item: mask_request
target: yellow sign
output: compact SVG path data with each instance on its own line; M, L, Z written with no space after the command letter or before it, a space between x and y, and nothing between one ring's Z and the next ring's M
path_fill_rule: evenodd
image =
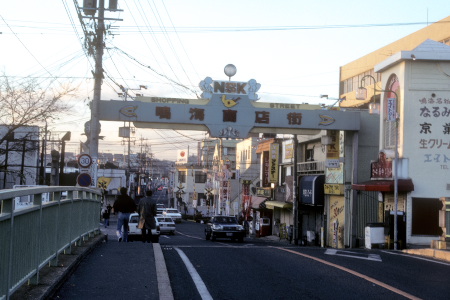
M270 145L270 149L269 168L269 182L275 182L275 184L278 180L278 170L279 150L279 144L273 143Z
M104 177L99 177L97 181L98 185L98 187L103 189L107 189L112 180L112 178Z
M335 195L343 195L344 193L344 185L340 184L324 184L324 194Z
M293 148L293 143L292 141L285 143L285 159L292 159L294 157L293 154L294 146Z

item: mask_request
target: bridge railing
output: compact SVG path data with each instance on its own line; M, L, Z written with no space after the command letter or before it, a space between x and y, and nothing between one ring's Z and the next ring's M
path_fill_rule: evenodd
M0 299L9 299L14 292L25 283L38 284L40 270L47 265L56 265L59 253L70 254L73 246L89 237L100 233L99 225L101 210L101 192L97 189L74 187L40 187L0 190ZM22 199L27 196L32 202L28 205L16 207L17 199Z

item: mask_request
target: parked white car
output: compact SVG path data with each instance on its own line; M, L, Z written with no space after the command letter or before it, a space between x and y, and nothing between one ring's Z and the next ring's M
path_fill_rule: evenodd
M175 234L176 227L175 223L170 217L158 216L156 218L157 224L158 224L160 229L160 233Z
M182 217L181 213L176 209L174 208L166 208L164 212L163 213L164 216L172 218L175 223L181 223Z
M132 213L131 215L130 213L129 224L129 234L128 232L129 239L133 240L135 238L141 238L141 229L137 228L139 221L139 214L137 213ZM152 238L152 242L158 243L159 242L160 230L158 223L156 229L152 229L152 237L155 237L154 240ZM156 216L155 219L156 221Z
M162 207L157 207L157 215L163 215L166 210L166 208Z

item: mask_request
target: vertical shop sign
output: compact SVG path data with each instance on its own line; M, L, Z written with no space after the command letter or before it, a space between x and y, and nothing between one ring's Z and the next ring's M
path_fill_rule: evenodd
M269 182L275 182L275 184L278 180L278 170L279 150L279 144L273 143L270 145L270 149L269 172Z
M263 174L262 186L264 187L268 187L270 186L269 177L269 151L264 151L262 155L263 155L263 164L262 168Z

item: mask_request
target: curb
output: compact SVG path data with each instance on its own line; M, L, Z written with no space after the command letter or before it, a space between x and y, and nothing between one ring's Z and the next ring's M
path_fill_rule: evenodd
M401 251L404 253L415 255L432 258L445 261L450 263L450 251L434 249L428 248L424 248L426 249L406 249Z

